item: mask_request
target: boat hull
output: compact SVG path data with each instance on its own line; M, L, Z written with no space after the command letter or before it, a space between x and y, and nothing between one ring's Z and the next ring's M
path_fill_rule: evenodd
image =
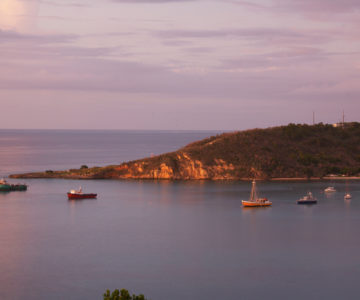
M297 204L301 205L316 204L317 204L317 200L299 200L298 199Z
M5 184L0 184L0 191L7 191L5 192L10 191L11 191L11 185Z
M93 199L97 198L97 194L89 193L91 194L78 194L68 193L67 196L68 194L68 199L74 200L81 199Z
M242 203L243 207L267 207L272 205L272 202L269 201L263 202L250 201L242 200Z
M11 185L11 190L14 191L26 191L27 189L27 185L23 184L15 184Z

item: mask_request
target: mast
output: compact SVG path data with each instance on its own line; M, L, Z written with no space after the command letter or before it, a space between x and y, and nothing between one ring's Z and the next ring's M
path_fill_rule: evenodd
M252 186L250 198L250 201L256 201L257 199L256 184L255 180L252 181Z

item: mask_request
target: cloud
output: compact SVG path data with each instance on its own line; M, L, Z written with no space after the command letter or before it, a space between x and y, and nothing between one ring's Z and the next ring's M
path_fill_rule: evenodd
M204 39L225 39L234 37L240 39L252 41L270 42L275 44L278 43L282 44L291 43L315 44L329 41L333 36L335 31L325 30L321 31L315 30L296 30L272 28L246 28L242 29L231 29L209 30L164 30L155 32L154 34L163 39L171 40L184 39L197 39L195 40Z
M239 58L222 60L222 62L219 68L228 72L259 72L263 71L287 69L288 70L295 66L301 65L302 67L320 63L328 59L331 54L325 52L321 49L309 47L295 47L280 51L248 55L244 55Z
M274 0L273 2L276 8L285 8L291 10L297 11L314 12L320 12L335 13L354 12L360 9L360 1L356 0L340 0L342 1L334 0L294 0L290 1L286 0Z
M351 96L354 100L360 92L351 82L358 70L349 63L345 64L347 54L330 53L316 47L289 47L276 51L263 50L263 53L249 54L227 59L219 59L220 67L197 73L192 70L179 70L179 63L167 65L144 63L130 56L128 61L121 54L122 49L107 47L86 47L76 46L78 37L69 35L27 35L9 31L0 31L0 90L30 90L85 91L90 94L94 91L137 94L160 94L164 97L192 97L245 99L263 99L267 101L278 99L309 99L325 95L329 100L345 95L345 87L351 87ZM176 36L197 36L216 37L223 36L216 31L190 33L186 31ZM198 57L199 53L210 52L212 48L194 46L182 50ZM268 30L252 30L236 32L244 36L267 36ZM270 33L288 37L293 36L290 31L270 31ZM360 55L355 52L351 55L356 60ZM120 56L112 56L113 51L120 52ZM303 35L299 34L298 38L303 39Z
M342 95L348 78L354 74L339 74L335 76L331 69L321 69L314 71L313 67L306 66L298 67L303 61L286 68L272 69L266 68L268 62L259 56L257 61L246 58L242 61L228 61L228 68L204 74L176 73L170 68L142 63L111 60L102 58L102 54L106 54L107 50L94 50L68 47L60 50L55 47L47 46L24 51L12 52L4 52L5 57L0 60L0 89L15 90L42 90L85 91L89 93L93 91L140 94L157 94L168 95L170 100L172 96L181 97L195 97L251 99L264 99L271 100L289 98L311 98L315 93L318 98L322 94L327 94L329 99ZM242 72L228 72L231 68L249 68ZM352 93L354 97L360 91L353 89ZM312 94L313 86L319 87ZM281 54L275 61L281 62ZM283 61L285 67L290 59ZM330 86L333 94L327 93ZM253 68L261 70L253 73ZM289 54L282 54L287 58ZM308 73L312 70L311 77ZM26 52L27 57L23 59ZM336 87L341 85L341 89Z
M246 8L255 9L267 9L270 7L265 5L253 2L248 1L236 0L224 0L229 3L238 5L242 6Z
M226 2L238 5L249 8L270 10L273 9L281 11L282 10L287 10L295 12L324 12L339 13L356 11L360 9L360 2L357 0L298 0L272 0L264 4L263 2L236 0L226 0Z
M0 45L4 43L12 42L15 43L30 43L35 44L33 43L44 44L67 43L68 43L75 40L77 36L73 35L34 35L24 34L13 31L5 30L1 30L0 28Z
M154 4L161 3L175 3L190 2L194 2L199 0L111 0L112 2L121 3L129 3L133 4L142 3Z
M25 3L38 3L52 6L61 7L90 7L90 4L88 3L70 2L59 2L48 0L50 1L44 0L18 0Z

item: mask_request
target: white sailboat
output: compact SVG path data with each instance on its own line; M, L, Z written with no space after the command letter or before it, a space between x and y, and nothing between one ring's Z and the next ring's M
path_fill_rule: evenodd
M352 199L352 196L349 191L349 184L347 180L346 182L346 189L344 197L344 200L348 200Z
M346 193L344 197L345 200L350 200L352 197L350 193Z

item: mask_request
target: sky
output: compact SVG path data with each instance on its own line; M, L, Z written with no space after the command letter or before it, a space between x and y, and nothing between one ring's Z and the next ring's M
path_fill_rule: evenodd
M181 130L235 130L282 125L290 123L312 123L314 111L316 122L332 123L340 121L343 110L347 121L360 121L360 0L91 0L0 0L0 107L1 111L0 128L58 129L146 129Z

